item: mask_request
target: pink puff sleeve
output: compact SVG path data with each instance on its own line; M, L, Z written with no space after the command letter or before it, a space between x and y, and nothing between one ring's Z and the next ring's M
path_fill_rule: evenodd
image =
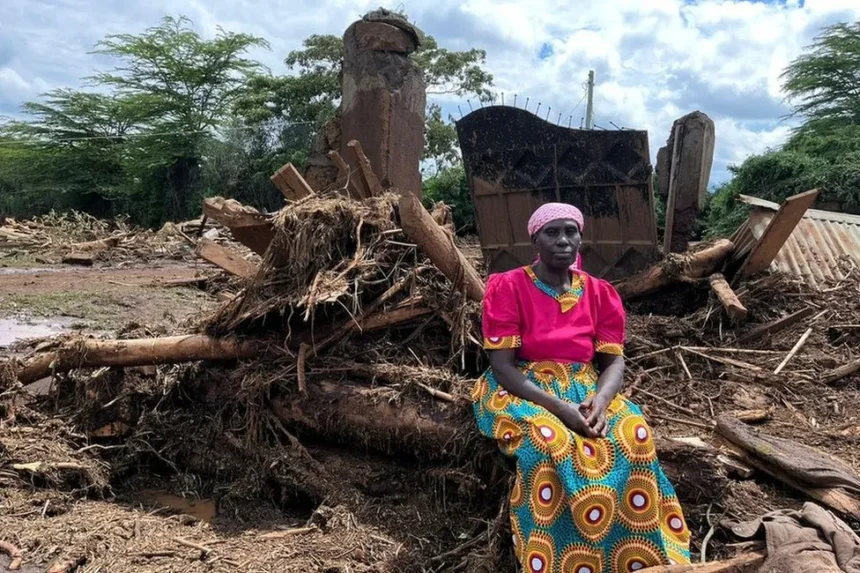
M522 347L519 306L514 287L508 275L503 273L490 275L485 292L483 303L482 328L484 341L483 345L486 350L513 349Z
M594 342L595 346L595 352L622 356L625 340L626 314L620 297L615 288L606 281L598 279L592 282L595 289L596 301L596 318Z

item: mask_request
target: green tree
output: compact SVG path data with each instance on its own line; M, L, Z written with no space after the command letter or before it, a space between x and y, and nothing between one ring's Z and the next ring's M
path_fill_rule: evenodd
M855 211L860 209L860 21L852 24L842 23L823 28L810 46L785 69L781 77L788 102L792 103L792 115L803 120L783 146L748 158L739 166L731 166L732 180L718 189L710 202L707 216L708 224L707 235L712 237L731 233L746 217L749 209L737 199L740 194L754 196L779 203L791 195L817 188L821 190L823 200L840 204L842 209Z
M799 132L810 131L822 133L848 125L860 125L860 21L852 24L840 23L825 27L803 54L794 60L782 73L783 89L793 106L793 114L805 118Z
M328 35L311 35L304 41L301 49L290 52L285 60L287 67L296 75L284 76L261 75L250 79L249 90L238 103L237 110L250 124L278 119L288 124L306 122L319 129L324 122L335 116L342 95L339 76L344 53L343 37ZM473 96L482 101L493 101L492 76L483 69L486 53L482 50L453 51L440 47L432 36L423 36L421 45L413 55L413 59L423 72L428 95L444 95ZM446 121L438 105L430 102L427 109L425 131L425 159L433 159L438 169L457 162L456 133L452 125Z
M214 39L202 39L187 18L167 18L138 34L110 35L97 44L95 53L117 59L115 69L86 79L99 93L60 89L22 107L30 119L5 126L3 134L26 146L32 163L13 161L4 178L21 180L33 195L47 188L72 196L94 195L113 210L129 212L136 221L155 225L167 220L187 217L198 211L202 194L201 175L204 149L216 136L245 88L248 77L261 71L262 66L244 55L253 47L269 47L262 38L219 30Z

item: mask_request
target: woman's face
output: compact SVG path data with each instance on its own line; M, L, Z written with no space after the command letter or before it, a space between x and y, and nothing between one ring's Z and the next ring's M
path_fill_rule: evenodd
M533 241L542 262L552 269L566 269L575 262L577 254L581 241L581 234L577 223L571 219L559 219L547 223L535 236Z

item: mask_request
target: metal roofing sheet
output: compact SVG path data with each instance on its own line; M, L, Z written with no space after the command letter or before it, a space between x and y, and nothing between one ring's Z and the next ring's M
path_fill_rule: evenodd
M813 210L808 210L780 251L770 267L797 276L803 276L809 283L817 286L819 282L843 279L851 265L860 266L860 216ZM763 205L757 201L750 215L750 228L756 239L761 237L775 212L771 205Z

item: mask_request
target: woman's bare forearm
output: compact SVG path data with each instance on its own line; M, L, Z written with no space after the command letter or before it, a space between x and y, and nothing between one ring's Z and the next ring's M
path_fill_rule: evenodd
M490 364L497 381L506 391L515 396L543 407L553 414L557 414L564 403L560 398L547 392L529 380L515 365L515 350L499 350L490 352Z
M623 378L625 366L624 358L620 356L599 353L595 356L599 372L599 376L597 384L597 394L605 398L610 401L623 387Z

